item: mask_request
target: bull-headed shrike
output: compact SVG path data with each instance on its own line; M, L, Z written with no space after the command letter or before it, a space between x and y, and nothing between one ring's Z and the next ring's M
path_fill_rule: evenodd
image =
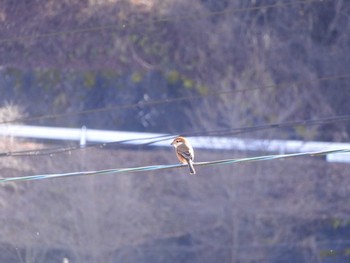
M190 143L186 138L180 136L180 137L175 138L171 144L175 147L175 150L177 157L182 164L188 164L190 170L190 174L196 174L196 172L193 166L194 155L194 151L191 144Z

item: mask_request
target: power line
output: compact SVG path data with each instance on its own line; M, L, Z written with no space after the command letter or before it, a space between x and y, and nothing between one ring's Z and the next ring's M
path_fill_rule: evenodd
M124 173L141 172L161 170L185 167L187 168L187 165L181 164L173 164L169 165L158 165L146 166L130 168L110 169L93 171L73 172L69 173L45 174L39 175L33 175L20 177L0 178L0 183L23 181L41 180L46 179L69 177L78 176L98 175L107 174ZM270 155L235 159L230 159L220 160L205 162L198 162L193 165L197 166L210 166L231 164L261 161L265 161L298 157L309 156L313 157L326 155L329 154L333 154L346 153L350 152L350 149L338 149L334 150L329 150L314 152L295 153L289 154Z
M200 131L188 133L184 133L180 135L188 137L207 136L213 136L236 135L246 133L250 133L263 130L274 129L288 128L298 126L309 126L322 125L326 124L339 122L346 121L350 120L350 115L338 115L340 116L335 116L316 119L300 120L281 123L276 123L252 126L237 128L226 129L206 131ZM108 146L115 146L131 142L149 140L149 142L145 143L138 144L138 147L149 146L158 142L171 139L179 135L179 134L175 135L167 134L158 136L125 140L108 142L106 143L97 143L89 144L83 147L78 146L76 145L72 146L56 147L30 150L7 152L0 153L0 158L4 157L35 156L41 156L58 154L63 153L71 152L79 150L84 150L88 148L102 148Z
M343 79L350 78L350 73L345 74L341 74L325 76L314 79L295 82L290 82L278 84L268 85L261 86L253 88L237 89L230 89L218 91L209 91L208 93L204 94L185 96L174 98L169 98L157 100L120 105L104 107L74 112L55 114L42 115L16 119L0 122L0 124L5 124L19 122L24 122L31 121L48 119L61 118L71 116L85 115L94 113L98 113L110 111L128 109L140 107L147 107L165 104L170 103L174 103L187 100L191 100L207 98L212 97L219 97L219 96L245 92L258 91L258 92L267 90L272 89L293 88L300 88L294 86L305 84L321 81L327 81Z
M281 123L277 123L267 124L237 128L230 129L218 130L203 132L185 133L184 136L193 136L210 135L215 136L230 135L238 135L238 134L254 132L264 130L270 129L287 128L298 126L307 126L320 125L339 122L350 120L350 115L337 115L339 116L328 117L316 119L300 120Z
M160 141L167 140L174 137L174 135L161 135L159 136L143 138L131 139L101 143L95 143L89 144L83 147L74 145L74 146L55 147L49 148L36 149L32 150L14 151L0 153L0 157L5 157L34 156L40 156L51 155L70 152L87 149L88 148L102 148L108 146L112 146L124 144L130 142L140 141L147 140L153 140L151 144L155 143ZM150 143L143 143L138 146L148 145Z
M117 25L114 24L108 25L97 26L85 28L80 28L63 31L45 33L41 34L26 36L21 36L4 38L0 39L0 43L16 41L27 40L39 38L45 38L56 37L66 35L70 35L100 31L105 30L112 30L119 29L123 30L127 27L152 23L170 22L177 21L190 20L203 18L221 15L227 14L231 14L249 12L267 9L288 7L298 5L312 4L318 2L323 3L330 0L306 0L302 1L294 1L286 3L278 3L260 6L240 8L228 9L220 11L210 12L203 14L194 14L174 17L149 19L135 22L122 21Z

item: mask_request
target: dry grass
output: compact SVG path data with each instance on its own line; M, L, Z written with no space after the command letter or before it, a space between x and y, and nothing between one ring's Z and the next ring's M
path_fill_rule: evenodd
M245 262L256 262L267 258L283 247L299 248L295 253L310 251L316 257L321 249L317 242L324 242L323 232L332 227L332 219L346 220L348 214L347 201L350 197L350 178L346 170L346 165L326 163L322 158L301 158L277 161L210 167L198 167L198 176L189 176L184 168L166 171L84 177L25 182L14 184L15 191L5 190L6 184L1 191L2 203L1 224L6 225L0 233L6 243L32 252L37 245L47 250L60 249L79 258L91 257L105 261L112 258L120 263L124 257L132 257L137 262L137 253L146 256L163 257L166 250L172 253L175 261L178 255L191 253L201 262L210 262L207 252L211 251L225 262L246 258ZM95 149L91 148L62 155L15 158L18 163L26 163L32 174L51 173L175 163L173 150L159 148L146 150L122 149ZM197 161L233 157L233 152L214 152L198 151ZM14 165L11 176L29 175L21 166ZM186 253L181 242L186 242ZM17 148L25 147L18 142Z

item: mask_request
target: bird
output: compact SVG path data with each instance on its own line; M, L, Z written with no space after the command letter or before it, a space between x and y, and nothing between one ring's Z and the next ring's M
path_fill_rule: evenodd
M179 136L174 139L171 144L175 147L175 152L177 156L177 157L182 164L187 164L190 170L190 174L194 175L196 172L193 166L194 155L194 151L192 146L190 142L185 138L181 136Z

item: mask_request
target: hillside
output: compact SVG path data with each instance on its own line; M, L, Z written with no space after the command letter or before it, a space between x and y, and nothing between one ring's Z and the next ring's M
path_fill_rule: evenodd
M350 80L350 0L310 0L306 1L270 0L39 0L24 1L2 0L0 6L0 124L17 123L34 125L163 133L196 136L236 136L240 138L281 139L308 141L349 142L350 105L348 101ZM173 263L177 262L192 263L261 263L342 263L349 262L350 248L349 231L350 221L349 200L350 188L348 164L327 163L324 158L316 156L281 160L197 168L198 176L189 176L187 170L179 169L10 183L0 183L0 263L7 263ZM4 177L177 163L173 149L136 146L101 145L60 154L37 156L6 156L7 152L65 146L70 142L54 142L0 138L0 177ZM250 156L268 153L196 150L196 162Z
M114 1L75 0L70 2L47 0L44 5L41 1L20 2L2 1L0 5L2 13L0 52L0 63L3 68L0 74L0 84L3 88L1 101L9 101L22 106L30 116L69 113L68 118L48 118L36 120L40 125L77 126L85 125L96 128L181 133L192 131L234 128L254 125L323 118L348 114L349 78L347 55L350 51L348 43L350 28L346 14L350 7L347 1L312 1L292 3L273 1L222 0L218 1L205 0L187 1L182 0ZM253 135L263 137L271 136L282 138L345 141L349 140L347 123L338 122L306 127L292 127L272 133L268 131ZM107 109L88 114L73 114L82 110ZM169 99L167 104L150 102Z

